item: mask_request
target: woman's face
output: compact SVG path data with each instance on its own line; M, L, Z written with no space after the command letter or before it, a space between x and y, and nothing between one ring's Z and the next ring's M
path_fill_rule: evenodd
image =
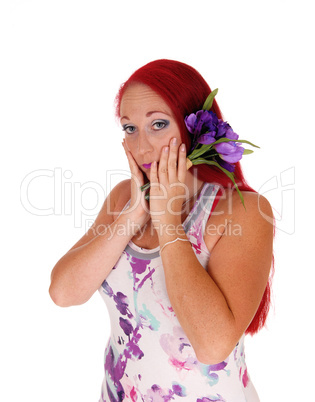
M120 108L121 124L125 133L125 142L133 157L142 171L150 178L150 164L154 161L159 162L160 157L163 147L169 145L171 139L176 137L179 145L182 142L179 129L171 109L160 96L149 87L143 84L132 84L126 90L122 98Z

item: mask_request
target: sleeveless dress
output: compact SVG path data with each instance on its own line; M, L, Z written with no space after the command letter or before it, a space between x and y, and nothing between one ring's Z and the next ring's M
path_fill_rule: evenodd
M99 290L108 308L111 324L111 334L106 348L104 361L105 377L102 386L100 402L130 401L135 402L166 402L170 401L203 402L258 402L259 398L252 384L246 367L244 349L244 333L228 358L219 364L209 365L203 364L197 360L195 353L172 308L166 289L164 271L158 247L150 250L139 248L131 240ZM183 224L186 234L201 265L206 268L210 255L202 237L219 187L205 182L196 202Z

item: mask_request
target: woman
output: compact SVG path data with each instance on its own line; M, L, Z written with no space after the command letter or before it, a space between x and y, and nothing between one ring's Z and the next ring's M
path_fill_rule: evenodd
M105 353L105 378L103 383L101 401L159 401L182 400L203 402L214 401L259 401L258 397L248 375L244 355L244 333L256 333L265 323L269 305L270 286L268 281L272 259L273 226L270 204L246 185L239 164L235 165L234 175L244 198L245 210L228 177L219 169L203 164L186 169L186 156L191 144L191 137L187 131L184 117L200 109L211 90L197 71L183 63L167 60L156 60L137 70L121 88L117 97L117 111L125 136L123 145L129 162L132 178L118 184L108 196L93 226L54 267L51 280L50 294L56 305L67 306L85 303L98 288L109 309L111 320L111 335ZM140 187L148 181L151 185L148 201ZM214 100L212 111L222 118L218 105Z

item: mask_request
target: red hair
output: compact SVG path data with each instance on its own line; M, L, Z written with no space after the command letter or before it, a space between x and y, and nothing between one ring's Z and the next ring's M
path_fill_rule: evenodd
M141 83L148 86L163 98L171 109L173 113L180 130L182 141L189 150L191 143L190 135L185 125L184 121L184 117L201 109L204 102L211 91L210 87L198 71L186 64L174 60L161 59L149 63L134 72L126 82L121 87L116 98L116 115L120 117L120 106L122 97L129 85L136 83ZM270 305L271 275L257 311L246 332L252 335L259 331L265 324ZM205 182L216 183L225 188L231 187L231 180L219 169L213 166L203 164L195 166L198 178ZM234 172L235 180L240 190L255 192L246 182L239 162L236 163ZM211 109L220 119L224 118L215 99Z

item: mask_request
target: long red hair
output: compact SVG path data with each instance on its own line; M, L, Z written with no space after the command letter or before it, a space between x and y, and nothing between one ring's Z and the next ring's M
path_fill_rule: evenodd
M211 91L210 87L198 71L186 64L174 60L161 59L149 63L135 71L125 83L121 87L116 98L116 115L120 116L120 105L123 94L130 84L135 83L141 83L148 86L163 98L171 109L173 113L180 130L182 142L186 144L186 148L189 149L191 144L190 135L185 125L184 121L184 117L201 109L205 100ZM270 305L271 285L271 274L258 309L246 332L252 335L259 331L265 324ZM215 183L225 188L231 187L231 181L219 168L203 164L195 166L197 173L197 177L204 182ZM255 192L246 182L239 162L236 163L234 172L235 180L240 190ZM218 118L222 119L222 114L215 98L211 110L216 114Z

